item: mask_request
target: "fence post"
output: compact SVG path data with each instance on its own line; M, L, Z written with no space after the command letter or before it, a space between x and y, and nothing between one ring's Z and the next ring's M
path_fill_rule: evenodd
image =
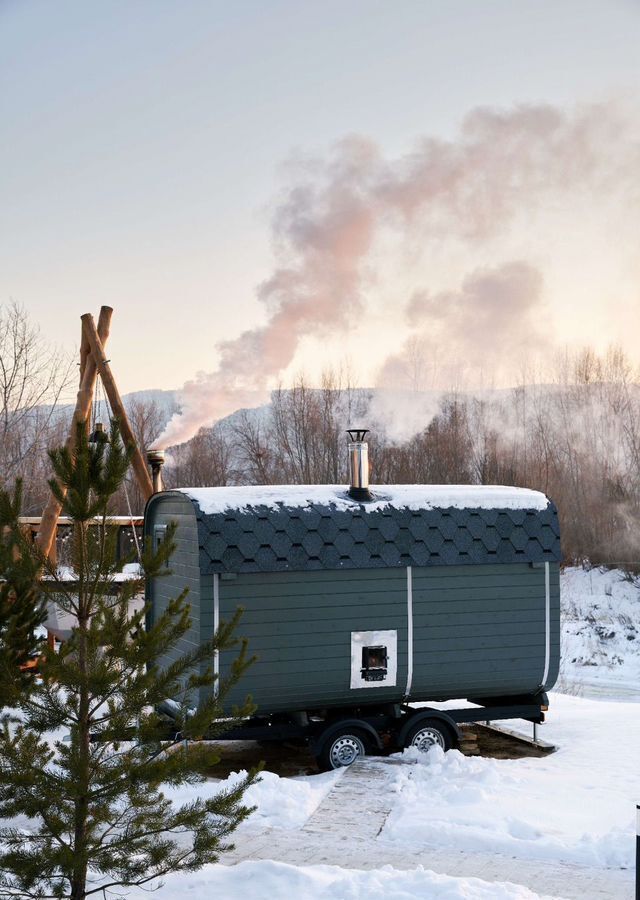
M636 804L636 879L635 900L640 900L640 804Z

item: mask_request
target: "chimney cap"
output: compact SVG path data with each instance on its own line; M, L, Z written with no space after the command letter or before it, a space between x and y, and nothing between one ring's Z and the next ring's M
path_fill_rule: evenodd
M369 429L348 429L347 433L351 442L355 443L364 442L365 436L369 433Z
M165 451L161 449L151 448L146 451L147 462L151 465L164 463L165 459Z

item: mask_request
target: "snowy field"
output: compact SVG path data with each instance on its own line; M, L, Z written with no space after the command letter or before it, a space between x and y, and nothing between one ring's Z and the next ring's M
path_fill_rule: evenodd
M573 567L564 570L561 583L561 597L563 621L561 644L561 676L555 689L582 696L640 700L640 587L619 570L584 569Z
M237 834L238 845L267 828L273 847L272 858L207 867L194 875L170 876L155 895L160 900L208 896L278 900L297 898L436 900L564 897L562 891L539 895L512 877L490 881L439 874L429 870L429 856L449 850L453 859L480 854L495 856L497 871L514 872L513 861L539 865L541 874L556 865L561 872L592 872L606 883L608 870L629 879L622 883L631 898L635 845L635 804L640 796L640 589L619 573L570 569L563 574L563 663L560 690L552 694L550 711L540 736L558 746L558 752L542 759L498 760L432 751L425 760L406 752L389 777L390 813L377 840L372 842L368 866L288 865L283 837L300 829L343 773L284 778L265 771L262 782L250 789L247 800L259 808ZM424 865L411 868L379 865L383 847L385 855L415 850ZM593 894L623 900L628 895L613 885L610 894ZM142 891L129 894L135 900L147 895ZM504 723L516 729L524 723Z

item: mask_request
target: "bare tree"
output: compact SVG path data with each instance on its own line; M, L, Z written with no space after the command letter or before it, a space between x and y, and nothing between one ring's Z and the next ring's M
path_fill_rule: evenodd
M179 486L218 486L236 483L237 477L232 442L225 428L218 424L212 428L203 428L186 444L180 445L169 450L170 464L166 468L165 481L166 487Z
M276 456L270 445L267 430L258 416L252 415L244 409L230 428L235 441L237 450L237 460L242 473L240 481L250 484L271 484L276 482Z
M41 469L47 445L58 438L56 427L56 408L62 393L70 384L72 372L72 361L43 337L38 326L33 323L23 307L16 302L0 306L0 485L7 486L18 476L25 476L25 493L23 502L28 510L40 492L38 482L45 476Z
M440 406L440 410L424 430L403 445L395 445L382 449L377 467L379 480L383 482L432 483L449 484L453 483L466 484L475 482L473 447L469 430L469 422L466 402L456 394L443 396Z
M130 399L127 405L127 415L138 446L144 453L145 449L151 447L162 432L171 413L165 409L154 399L149 400L139 397L135 397ZM120 488L114 502L114 507L119 512L125 514L129 513L129 508L134 515L139 515L144 511L145 502L137 480L130 470L127 477Z
M312 484L321 483L336 483L346 478L345 428L359 424L359 419L364 415L370 399L366 393L355 389L349 381L343 382L342 372L329 369L323 373L320 388L311 387L301 374L290 389L280 387L272 396L269 436L277 462L279 479L287 482Z

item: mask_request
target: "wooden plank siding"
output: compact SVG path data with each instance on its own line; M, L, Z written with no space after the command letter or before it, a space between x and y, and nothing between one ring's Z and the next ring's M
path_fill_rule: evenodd
M145 516L145 540L153 540L155 526L167 526L172 522L177 524L174 540L176 547L168 567L170 574L150 580L147 585L147 599L152 605L150 621L156 620L166 609L169 601L177 597L184 588L188 588L187 601L191 608L191 625L189 630L163 660L164 664L169 665L183 654L192 651L202 640L201 633L200 562L196 519L192 504L178 495L170 495L159 502L151 500Z
M234 690L229 702L238 702L247 692L251 693L260 713L301 710L327 706L392 701L405 689L407 666L407 618L406 569L274 573L238 576L235 580L220 580L220 618L228 618L239 605L245 608L238 634L249 637L249 648L260 657L245 678ZM396 686L350 690L351 631L392 629L398 632L398 670ZM220 662L221 674L229 665L232 654L222 653Z
M405 569L350 571L335 571L223 576L220 582L220 616L227 619L239 605L245 608L238 634L248 638L250 650L260 658L229 700L237 703L249 691L263 713L337 705L353 705L403 700L407 676L407 582ZM542 680L545 652L545 571L525 564L413 569L414 660L411 701L420 701L535 692ZM398 632L398 671L396 686L350 690L351 631L393 629ZM559 660L559 577L557 564L552 564L550 601L552 630L549 684L556 682ZM202 596L213 595L213 576L203 576ZM212 630L213 612L203 615L203 636ZM220 663L222 675L230 664L231 654L222 654Z
M532 693L541 685L545 662L545 566L535 567L524 564L451 567L443 571L435 568L414 568L412 572L414 627L414 665L412 698L437 700L475 696L495 696L505 694ZM551 653L547 684L553 684L557 678L559 662L559 569L557 563L550 563Z

